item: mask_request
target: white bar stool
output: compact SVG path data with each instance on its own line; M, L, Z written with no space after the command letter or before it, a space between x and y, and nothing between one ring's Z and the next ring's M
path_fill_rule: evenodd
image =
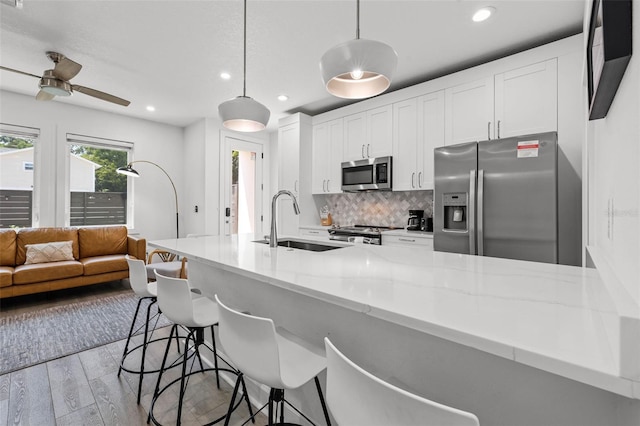
M238 377L230 403L225 425L229 423L239 386L244 375L271 388L268 402L256 412L256 414L268 406L269 426L273 425L274 415L280 406L280 424L284 424L284 404L286 403L311 424L314 424L309 418L285 399L285 390L297 389L314 378L327 425L331 424L319 381L317 376L326 368L326 359L321 349L314 348L296 336L279 327L277 331L272 319L252 316L232 309L223 304L216 294L215 298L220 311L220 322L219 337L226 354L239 371ZM250 418L254 422L253 413Z
M240 374L228 362L219 356L216 349L214 325L218 325L218 307L216 303L207 297L197 295L193 293L187 280L163 276L155 270L157 281L157 299L161 310L168 319L174 322L165 351L149 412L147 422L152 421L155 425L159 424L152 411L158 398L173 385L180 381L180 386L176 424L181 425L182 407L189 377L194 374L215 371L217 385L220 389L219 376L219 370L236 375ZM186 327L189 331L186 337L183 354L167 366L167 359L171 344L171 339L174 335L178 337L178 326ZM170 382L160 390L160 385L165 368L170 368L179 364L183 367L180 377ZM199 347L204 345L213 353L214 363L214 368L203 368ZM242 398L237 404L229 409L229 414L220 417L206 424L211 425L221 421L226 417L242 403ZM210 328L212 335L212 346L208 345L204 338L204 328ZM253 416L243 379L240 377L244 395L250 412ZM222 360L230 368L218 368L218 357ZM200 369L193 371L196 356L199 361ZM192 359L191 365L187 373L188 359Z
M117 376L119 377L122 371L139 375L137 397L137 404L140 404L142 386L144 374L154 373L158 373L160 369L155 369L145 370L145 359L147 347L150 343L169 339L165 337L157 339L153 339L153 335L160 316L160 310L151 317L152 306L157 303L157 291L156 282L148 283L144 260L133 259L127 255L126 258L129 268L129 278L131 286L133 290L139 298L134 316L133 316L129 333L126 341ZM144 324L144 338L143 343L132 348L129 348L132 336L138 333L142 327L135 328L143 301L148 301L146 312L146 318ZM126 360L129 356L141 348L142 350L140 365L137 370L130 367L126 366Z
M334 419L341 425L351 425L386 426L390 425L453 426L480 426L477 417L473 414L444 405L413 394L390 384L364 370L346 357L325 337L325 343L327 359L327 402Z

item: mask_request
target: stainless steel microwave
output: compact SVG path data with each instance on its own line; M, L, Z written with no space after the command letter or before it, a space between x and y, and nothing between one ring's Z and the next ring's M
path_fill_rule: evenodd
M372 158L354 161L342 162L342 190L346 192L350 192L376 190L392 190L392 156L384 157Z

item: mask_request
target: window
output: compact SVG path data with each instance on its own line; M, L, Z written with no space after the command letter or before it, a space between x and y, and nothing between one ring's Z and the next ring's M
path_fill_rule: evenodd
M72 226L113 225L118 224L131 226L131 210L127 176L116 173L117 168L127 166L132 147L131 143L77 135L67 134L68 156L68 224Z
M36 153L39 130L37 129L0 123L0 228L16 228L37 226L38 209L37 186L37 178L34 174L34 166L37 157Z

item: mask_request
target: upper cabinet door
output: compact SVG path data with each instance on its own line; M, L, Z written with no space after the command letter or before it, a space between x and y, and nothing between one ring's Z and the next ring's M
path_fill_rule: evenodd
M495 75L495 133L497 138L502 138L557 130L557 58L553 59L499 74Z
M412 190L417 188L417 169L418 147L420 143L418 137L418 102L416 97L411 99L393 104L393 190Z
M444 146L445 138L445 91L443 90L422 96L418 100L418 144L417 155L418 163L416 181L418 190L434 189L434 149L438 147Z
M365 150L366 148L366 112L362 112L344 117L344 161L349 161L367 158Z
M478 80L446 89L445 94L446 119L445 134L445 144L447 145L491 139L494 137L492 128L493 114L493 76Z
M366 158L372 158L392 155L393 121L393 109L392 105L387 105L382 107L367 111L366 116L366 145L365 150Z
M312 152L312 194L322 194L326 192L326 183L328 176L327 177L330 161L330 154L329 123L321 123L313 127Z
M344 138L343 119L337 119L328 123L329 147L330 152L327 172L326 193L341 193L341 181L342 171L341 164L343 160L343 142Z
M279 176L279 189L285 189L293 192L297 198L299 191L299 174L300 152L300 125L295 123L279 128L278 133Z

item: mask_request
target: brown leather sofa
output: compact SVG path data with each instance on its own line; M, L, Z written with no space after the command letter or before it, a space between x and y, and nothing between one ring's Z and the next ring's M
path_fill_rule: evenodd
M126 226L104 226L106 227L68 228L24 228L17 231L10 229L0 229L0 299L17 296L106 282L129 277L128 265L125 258L127 254L139 259L145 259L146 251L146 240L128 235ZM65 260L42 263L27 263L27 245L71 241L73 260Z

